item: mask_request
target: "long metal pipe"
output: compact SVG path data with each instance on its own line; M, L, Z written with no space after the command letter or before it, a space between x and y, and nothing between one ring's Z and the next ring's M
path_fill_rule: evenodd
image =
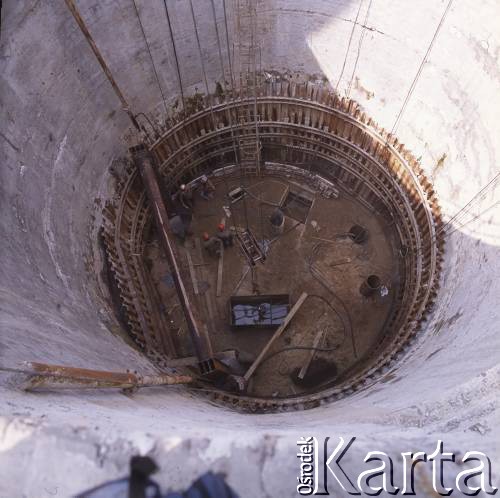
M158 184L153 166L154 159L151 153L143 146L138 146L131 149L134 162L140 173L147 191L158 230L161 242L163 246L172 275L181 307L185 316L188 328L195 351L195 353L201 364L208 361L213 360L213 353L209 337L204 328L199 325L193 309L190 304L188 295L181 274L177 261L173 246L168 233L168 216Z
M117 372L94 370L33 362L24 362L20 368L7 368L1 369L30 376L24 386L25 391L40 388L109 388L132 389L143 387L184 384L193 383L194 377L187 375L174 375L168 374L142 375L136 372Z

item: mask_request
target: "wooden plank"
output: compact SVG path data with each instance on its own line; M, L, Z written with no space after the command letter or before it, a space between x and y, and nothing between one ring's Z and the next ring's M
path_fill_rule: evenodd
M308 296L308 294L304 292L301 295L290 311L285 318L283 322L280 326L275 332L256 359L245 374L244 377L245 381L248 381L260 364L275 341L280 337L303 303Z
M223 267L224 251L224 247L222 243L221 245L221 249L219 257L218 265L217 284L216 296L219 297L221 296L222 288Z
M236 295L243 282L248 274L250 270L250 266L247 265L245 268L246 268L243 273L232 294L235 295Z
M208 289L204 292L204 296L209 318L212 326L213 326L214 322L214 314L212 305L209 294ZM200 238L196 236L195 240L195 244L197 252L198 257L201 264L204 265L204 260L203 251ZM206 273L204 267L200 265L200 270L202 279L206 281Z
M305 363L302 367L298 374L298 378L303 379L307 372L313 359L319 344L324 335L325 330L320 330L316 335L312 344L312 348L309 352L308 357Z
M186 248L186 253L188 262L189 270L192 282L195 295L199 295L199 291L198 284L194 267L192 259L190 252L188 248Z

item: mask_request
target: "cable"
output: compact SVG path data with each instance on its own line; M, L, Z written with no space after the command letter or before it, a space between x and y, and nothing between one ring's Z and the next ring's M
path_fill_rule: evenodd
M221 67L222 77L225 89L227 94L227 89L225 77L225 69L223 59L222 51L217 23L215 5L213 0L211 0L212 12L215 28L217 40L219 59ZM236 164L238 160L237 151L235 142L233 125L231 111L229 108L228 113L228 118L230 129L233 152L235 157ZM229 189L226 177L226 172L224 167L223 170L223 178L226 188L226 196L229 197ZM225 7L225 0L224 1L224 13L226 25L226 36L227 34L227 23ZM230 59L229 48L229 42L227 37L228 49L228 58ZM234 88L232 88L232 93L234 93Z
M455 232L470 223L474 221L498 205L500 205L500 201L497 201L492 205L487 208L477 215L470 220L464 223L460 226L455 228L455 229L450 232L446 232L445 237L448 237Z
M217 129L214 115L213 108L212 96L210 92L207 78L204 60L196 21L192 0L189 0L190 7L193 24L195 30L195 34L200 60L205 87L206 93L210 106L210 110L214 132Z
M180 70L176 47L168 9L167 4L167 0L163 0L166 17L169 30L170 37L173 49L174 57L176 65L176 70L183 108L184 113L186 112L185 97L184 99L183 85Z
M226 2L226 0L223 0L224 19L226 36L226 40L228 57L229 67L231 82L232 94L232 98L234 98L235 85L234 84L234 77L232 64L229 37L227 17Z
M440 239L444 240L445 239L458 230L477 219L486 212L494 207L499 203L496 203L486 209L466 222L456 227L451 227L451 222L460 223L463 218L470 210L476 202L483 199L486 194L497 186L496 184L500 181L500 171L482 188L472 197L470 201L466 204L436 232L428 244L433 244ZM417 249L417 250L406 253L416 256L421 255L424 250L424 246ZM449 227L453 228L450 232L448 229Z
M361 51L362 44L367 31L366 28L368 22L370 10L372 5L372 0L370 0L367 10L364 22L362 27L362 31L359 42L357 54L350 81L347 92L347 97L349 97L351 91L354 78Z
M154 62L148 41L146 36L135 0L132 0L134 7L136 15L138 19L141 30L149 55L152 64L153 70L160 92L164 104L166 115L168 112L168 108L166 103L166 99L162 89L157 71Z
M339 85L344 72L349 52L354 32L357 25L358 18L361 10L362 5L364 0L360 0L359 6L358 9L355 20L354 21L349 40L344 60L340 75L339 76L335 89L336 93L338 91L338 87Z
M495 189L496 185L500 179L500 172L494 176L492 180L477 192L468 203L463 206L456 214L437 231L436 236L445 231L450 224L458 219L463 214L466 209L476 202L478 196L480 201L486 193L491 189Z
M351 318L348 310L345 304L341 298L333 291L326 281L322 278L320 270L314 266L314 257L319 248L324 242L320 242L314 246L308 259L306 259L310 273L318 282L322 284L329 293L339 302L345 313L348 321L352 347L355 358L358 358ZM341 317L342 323L343 321Z
M453 0L449 0L444 12L438 25L424 57L422 61L415 77L406 96L401 109L398 114L391 130L390 135L393 135L396 131L407 104L413 92L421 73L429 55L433 47L435 41L450 8L452 4Z

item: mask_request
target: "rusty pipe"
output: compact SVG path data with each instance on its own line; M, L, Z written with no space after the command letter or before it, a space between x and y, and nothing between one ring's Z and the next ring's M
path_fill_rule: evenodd
M58 365L53 365L34 362L24 362L20 369L7 369L12 371L30 376L25 386L26 390L55 387L60 388L111 388L130 389L144 387L184 384L194 382L193 376L164 374L152 375L142 375L135 372L116 372L92 370Z
M153 167L153 155L143 146L138 146L131 149L134 162L140 173L147 191L162 245L171 271L180 304L184 314L194 349L200 364L208 362L214 363L213 352L209 336L204 327L200 326L190 302L179 268L173 246L168 231L168 216ZM212 367L208 367L209 372Z

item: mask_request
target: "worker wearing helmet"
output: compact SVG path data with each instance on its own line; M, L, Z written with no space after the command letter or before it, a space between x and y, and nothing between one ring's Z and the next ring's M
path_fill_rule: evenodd
M179 190L178 195L178 199L182 207L189 211L193 210L193 196L192 189L184 184L181 184Z
M222 249L223 244L221 240L214 236L209 236L207 232L203 232L203 245L205 249L211 256L216 257L220 256Z
M212 199L214 196L215 191L215 187L211 181L210 181L206 175L203 175L200 180L200 194L203 199L208 200Z
M218 226L218 231L216 235L222 242L225 248L229 247L233 245L233 236L232 232L228 229L227 230L224 223L220 223Z

